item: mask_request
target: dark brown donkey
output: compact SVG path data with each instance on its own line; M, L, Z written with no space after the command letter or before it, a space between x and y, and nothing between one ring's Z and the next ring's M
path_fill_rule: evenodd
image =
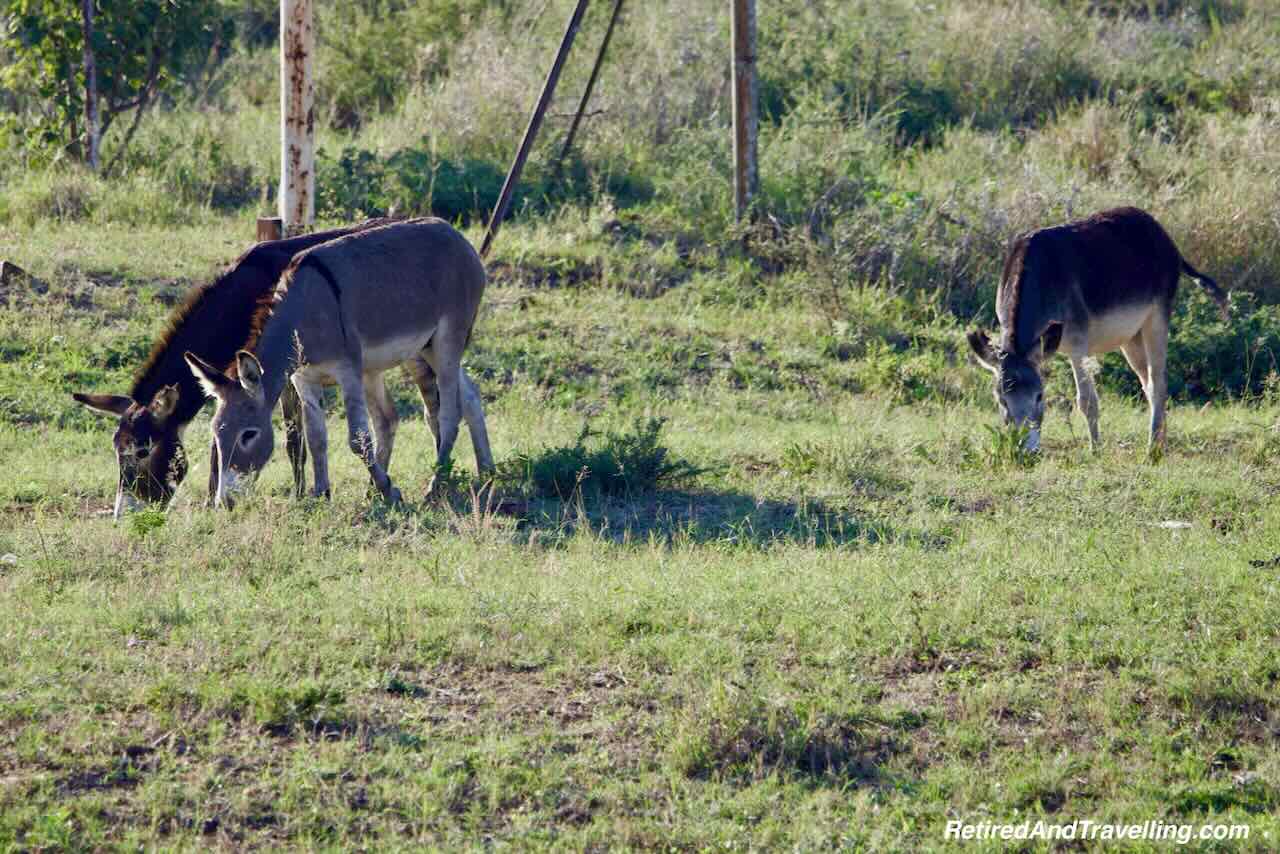
M1077 403L1088 423L1091 447L1098 447L1098 398L1092 380L1082 364L1086 356L1121 349L1141 384L1150 406L1149 452L1165 442L1164 417L1167 394L1166 352L1170 321L1179 278L1184 273L1197 280L1227 316L1227 296L1216 283L1186 262L1163 227L1149 214L1137 208L1125 207L1100 212L1086 219L1027 233L1017 238L1007 258L995 305L1002 331L999 346L993 346L984 331L971 331L967 339L982 365L995 375L995 395L1006 422L1029 427L1027 449L1037 450L1044 407L1041 362L1060 347L1070 360L1077 389Z
M127 396L95 393L73 393L74 399L95 410L120 417L113 440L119 465L118 489L114 509L115 517L143 502L168 502L187 472L187 463L181 440L182 433L206 402L205 394L183 359L184 351L193 351L212 364L230 368L249 331L251 319L263 298L273 292L278 279L299 252L333 239L391 221L371 220L354 226L314 233L288 239L257 243L215 280L197 288L170 315L166 329L156 341ZM287 427L287 447L298 495L305 491L305 450L301 425L301 405L295 393L281 398ZM215 446L210 468L210 497L216 493L218 468Z

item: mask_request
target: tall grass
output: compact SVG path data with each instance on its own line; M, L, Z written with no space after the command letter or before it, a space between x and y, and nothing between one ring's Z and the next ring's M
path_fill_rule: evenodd
M1013 235L1119 203L1144 206L1164 222L1187 258L1231 289L1256 295L1221 347L1200 360L1228 361L1242 337L1271 327L1257 307L1280 302L1280 259L1270 250L1280 236L1273 200L1280 194L1280 110L1272 94L1280 76L1274 44L1280 17L1263 2L950 2L821 0L762 10L760 64L762 100L760 219L768 225L752 237L753 259L741 261L730 195L725 9L711 0L630 6L613 44L575 152L559 170L552 163L607 17L600 9L589 15L516 199L515 216L548 223L539 240L553 233L564 206L584 209L599 231L571 229L580 239L513 248L512 270L538 261L521 279L593 281L651 294L706 274L720 281L718 298L749 302L772 279L808 291L882 287L986 322L1004 251ZM469 223L487 217L572 3L562 0L534 6L460 1L439 6L386 3L386 14L437 47L415 54L370 17L375 2L350 13L322 4L319 130L320 215L337 220L384 212L433 213ZM149 114L118 174L104 181L60 165L45 172L24 167L19 147L0 148L0 223L27 229L49 220L159 224L274 208L277 104L273 45L247 40L209 84ZM376 41L385 49L374 66L354 62Z

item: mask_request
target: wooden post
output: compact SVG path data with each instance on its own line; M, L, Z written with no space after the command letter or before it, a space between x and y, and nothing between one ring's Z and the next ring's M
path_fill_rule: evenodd
M750 214L752 202L758 189L757 142L756 22L755 0L731 0L732 10L733 88L734 96L733 107L735 171L735 205L737 218L740 222Z
M578 129L586 109L608 48L610 41L623 6L624 0L615 0L614 9L599 49L597 57L578 107L570 126L555 165L557 171L571 149Z
M257 220L257 227L256 236L258 242L272 241L282 239L283 235L283 220L279 217L259 217Z
M561 71L579 27L589 0L578 0L569 22L552 66L545 80L543 88L530 119L520 146L513 161L490 219L480 252L481 258L486 256L506 214L515 187L552 97Z
M281 178L279 196L279 212L286 234L299 233L314 222L314 92L313 69L314 35L312 23L312 0L280 0L281 60Z
M99 164L99 149L100 139L98 109L98 93L95 56L93 48L94 28L94 0L82 0L82 11L83 58L85 79L85 126L87 147L86 154L86 162L91 170L97 171Z

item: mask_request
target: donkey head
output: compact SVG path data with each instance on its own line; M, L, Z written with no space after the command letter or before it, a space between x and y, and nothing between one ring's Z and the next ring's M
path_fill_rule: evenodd
M241 491L252 477L268 462L273 449L273 435L270 406L266 404L260 363L252 354L242 350L236 356L237 377L233 378L210 365L190 352L183 354L186 361L207 395L216 400L216 408L211 425L218 458L218 484L214 501L215 507L233 507L235 493Z
M97 412L120 417L113 441L119 466L118 487L113 516L118 520L125 512L150 502L168 502L187 472L187 460L180 440L179 426L172 417L180 397L177 387L171 385L159 390L148 404L140 403L127 396L85 393L72 393L75 400Z
M975 329L967 334L968 341L980 364L995 376L994 396L1006 423L1029 428L1026 444L1027 451L1038 450L1041 425L1045 408L1041 370L1043 347L1040 341L1026 355L1019 355L993 346L985 332Z

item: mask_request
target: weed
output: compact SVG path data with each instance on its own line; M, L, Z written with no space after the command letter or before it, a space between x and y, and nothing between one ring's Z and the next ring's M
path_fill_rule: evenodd
M129 534L138 539L145 539L165 525L166 521L166 514L163 510L149 506L127 515Z
M987 433L988 443L976 447L966 437L961 446L961 462L965 467L979 469L1000 470L1012 468L1027 469L1035 466L1041 459L1041 452L1028 450L1025 444L1031 430L1028 426L1012 425L994 426L986 424L982 427Z

